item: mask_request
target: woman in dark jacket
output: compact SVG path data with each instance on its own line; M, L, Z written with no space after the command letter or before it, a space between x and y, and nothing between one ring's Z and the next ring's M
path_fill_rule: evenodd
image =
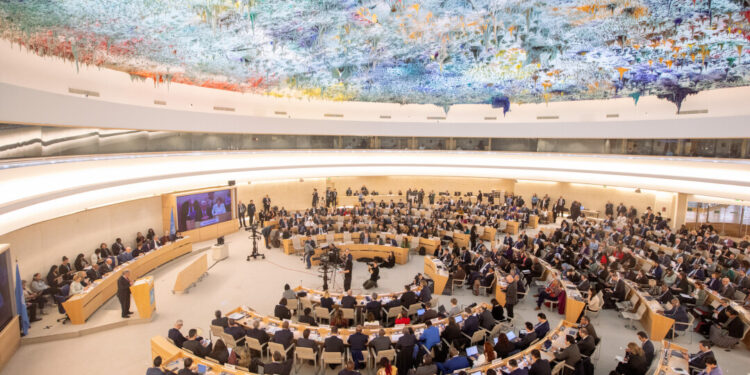
M223 365L228 361L229 357L229 353L227 348L222 339L218 339L214 345L213 349L208 356L216 360Z
M499 303L494 297L491 301L492 307L492 314L493 318L497 321L503 321L505 320L505 316L504 307L501 305Z
M498 341L496 345L495 343L494 349L497 354L497 358L505 358L509 356L509 354L515 350L515 345L509 341L505 334L500 334L498 337Z

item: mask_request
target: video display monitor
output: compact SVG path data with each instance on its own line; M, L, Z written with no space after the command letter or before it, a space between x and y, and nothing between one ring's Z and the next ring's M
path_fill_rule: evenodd
M232 209L231 188L225 190L221 190L195 194L180 196L176 198L178 226L177 231L182 232L202 227L227 221L232 219Z

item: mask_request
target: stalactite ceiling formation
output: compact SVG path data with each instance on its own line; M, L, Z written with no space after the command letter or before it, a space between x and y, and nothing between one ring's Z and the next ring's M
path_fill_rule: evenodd
M0 34L5 38L21 44L40 54L128 72L135 78L152 80L157 84L181 83L271 96L393 103L428 103L445 106L468 103L487 103L507 110L508 103L520 103L631 97L636 101L642 95L657 95L678 104L688 95L706 89L749 85L750 75L750 8L745 0L383 0L0 0Z

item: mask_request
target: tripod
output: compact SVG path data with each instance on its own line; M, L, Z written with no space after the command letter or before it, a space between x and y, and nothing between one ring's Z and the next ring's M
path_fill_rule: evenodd
M258 249L257 240L261 238L257 231L257 223L253 223L245 230L251 232L251 235L247 238L252 239L253 246L252 253L247 256L246 260L250 262L250 257L257 260L259 256L260 257L265 260L265 255L259 252Z

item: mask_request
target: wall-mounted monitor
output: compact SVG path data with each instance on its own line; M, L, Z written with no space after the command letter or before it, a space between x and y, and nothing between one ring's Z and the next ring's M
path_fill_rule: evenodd
M177 232L183 232L227 221L232 219L232 189L227 189L180 196L176 196L177 216Z

